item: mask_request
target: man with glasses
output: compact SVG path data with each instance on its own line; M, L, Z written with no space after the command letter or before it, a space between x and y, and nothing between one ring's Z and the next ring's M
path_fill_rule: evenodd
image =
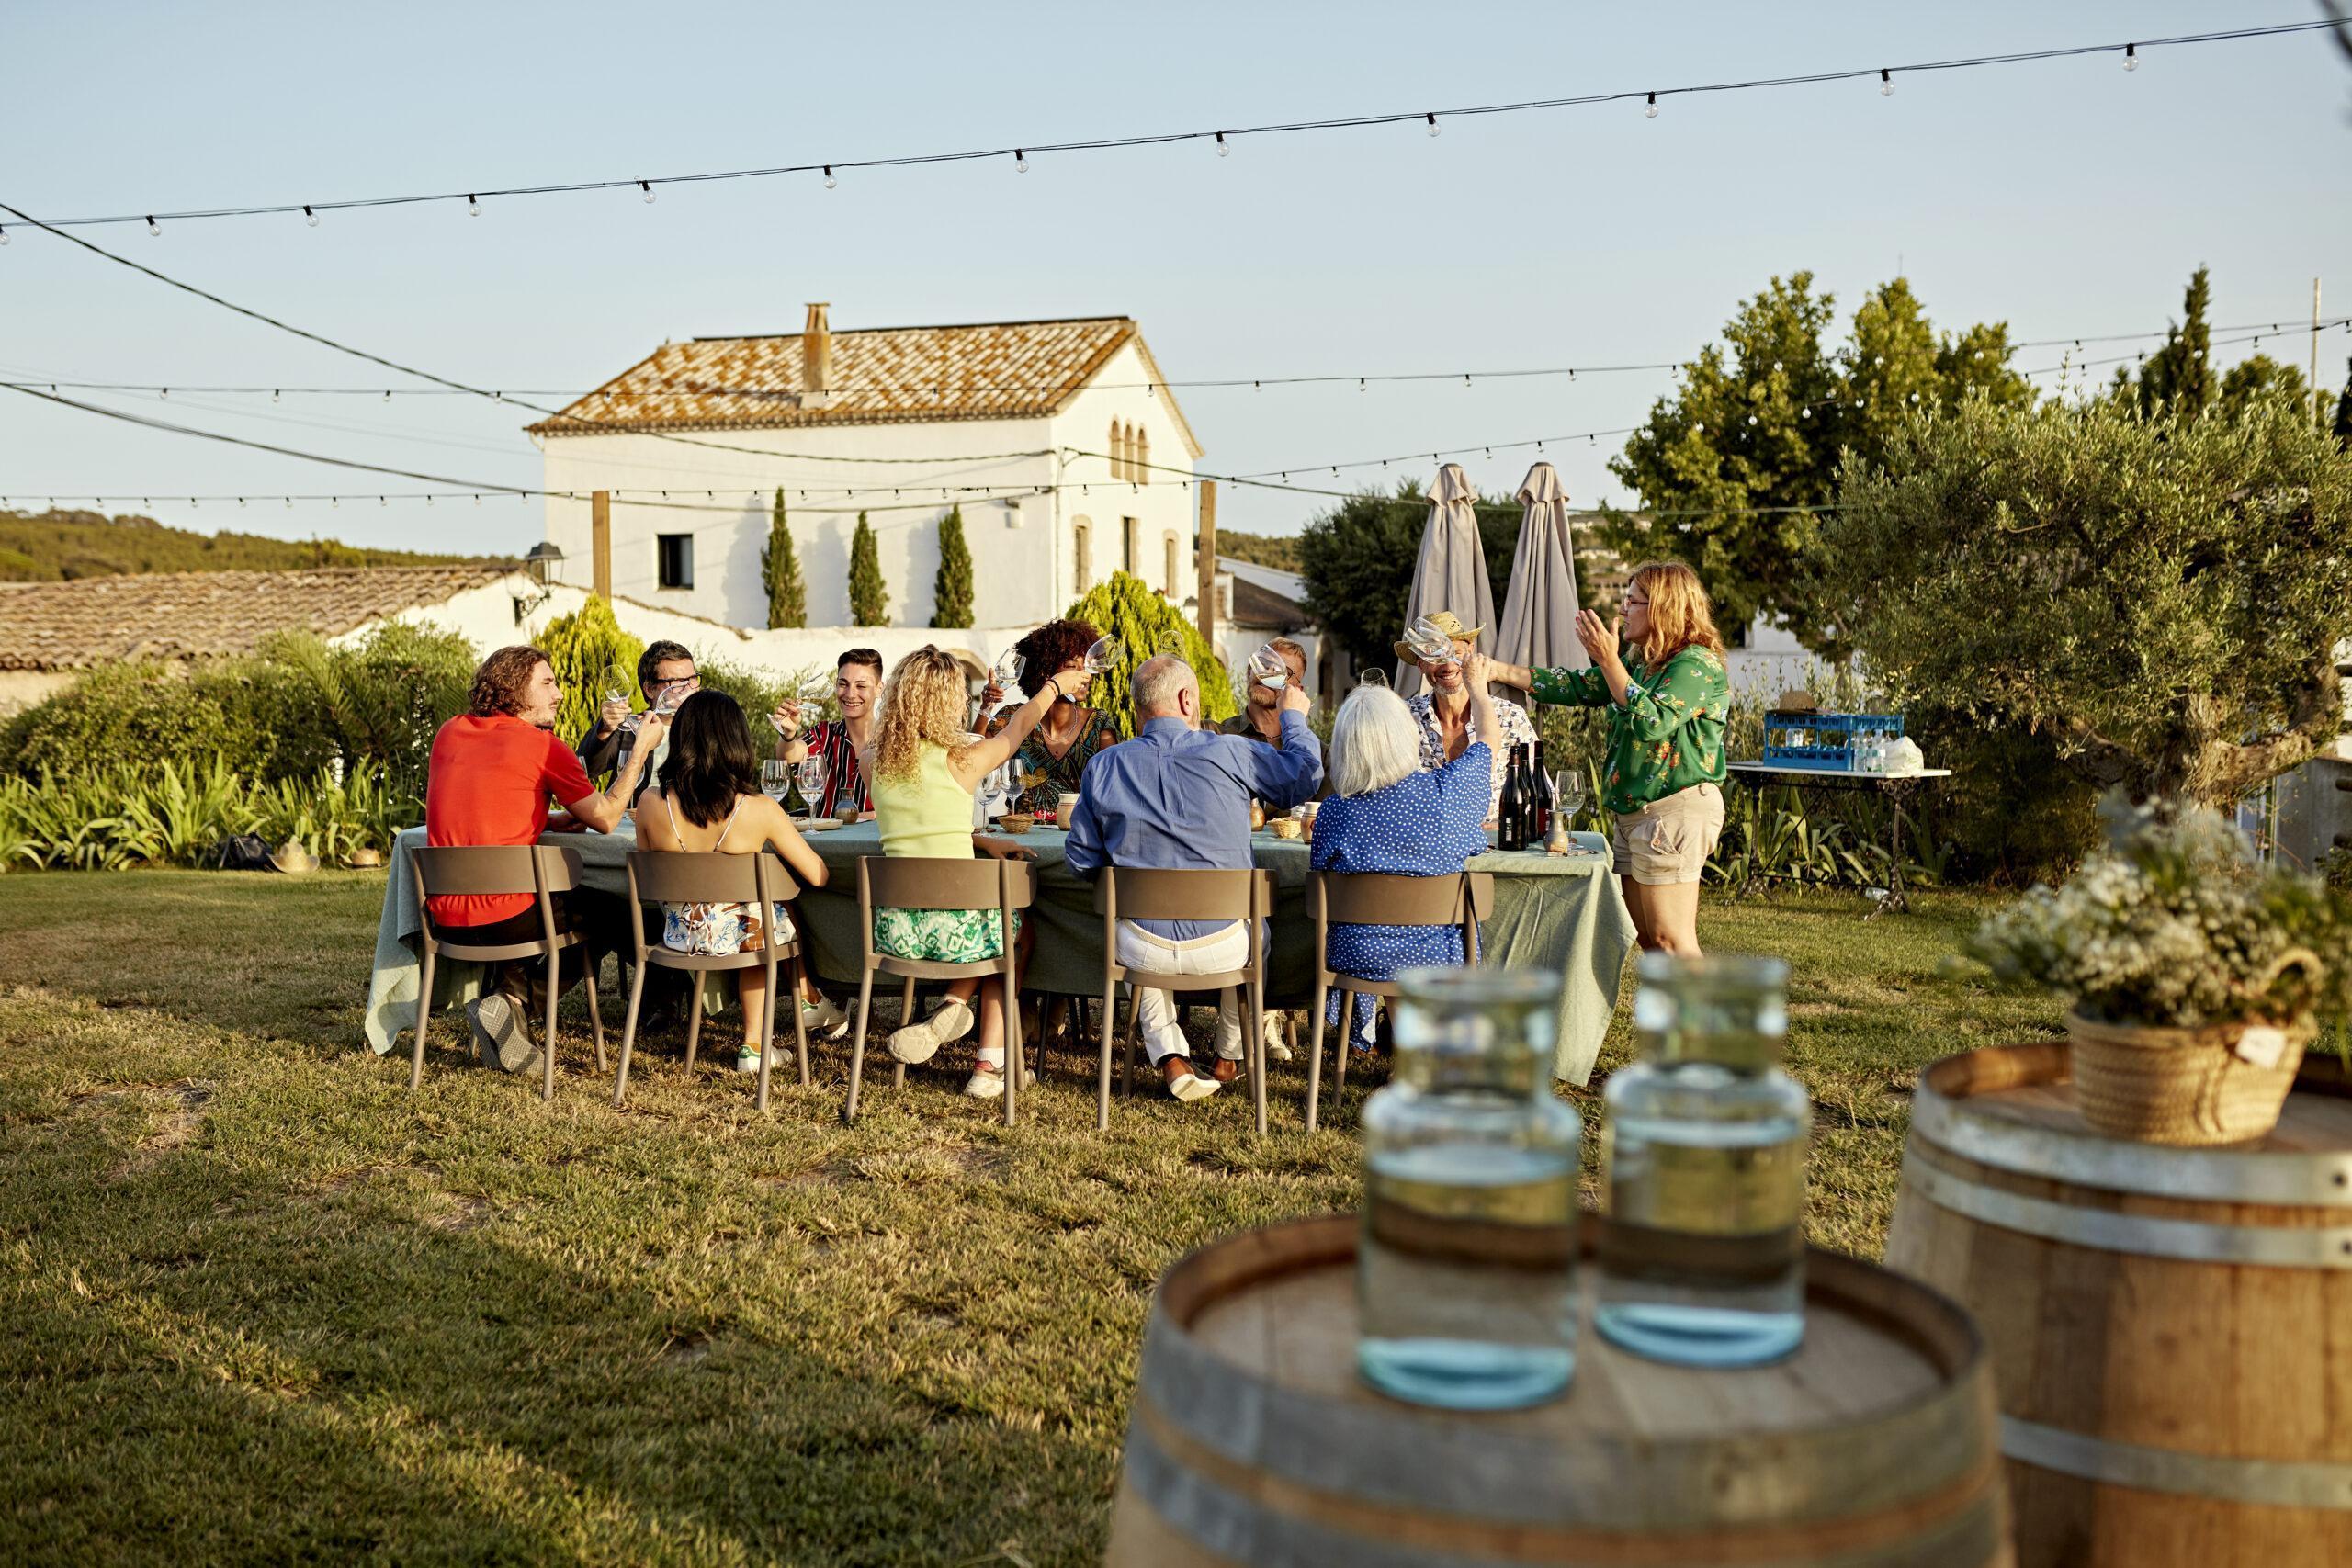
M673 709L700 687L693 654L682 645L671 640L658 640L647 647L637 664L638 682L649 710ZM593 778L610 772L617 776L628 765L639 739L639 724L624 699L613 698L605 703L594 724L576 750L584 772ZM653 781L666 752L666 729L639 774L627 804L633 808L638 792Z

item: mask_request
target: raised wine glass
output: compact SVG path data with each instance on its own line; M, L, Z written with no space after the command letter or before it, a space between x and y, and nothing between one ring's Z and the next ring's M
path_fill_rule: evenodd
M1266 685L1269 689L1279 692L1287 686L1289 680L1288 665L1279 651L1270 644L1260 647L1250 657L1247 667L1253 682Z
M1084 666L1086 672L1092 676L1099 676L1108 672L1125 660L1125 654L1124 644L1115 636L1105 636L1089 648L1085 656Z
M1003 692L1012 693L1022 689L1022 679L1025 670L1025 661L1017 650L1008 649L997 659L992 670L991 680Z
M1357 683L1359 687L1369 688L1390 689L1391 683L1386 672L1376 665L1363 670L1358 677Z
M1155 657L1168 657L1189 662L1186 639L1181 631L1170 628L1161 631L1155 639L1154 651Z

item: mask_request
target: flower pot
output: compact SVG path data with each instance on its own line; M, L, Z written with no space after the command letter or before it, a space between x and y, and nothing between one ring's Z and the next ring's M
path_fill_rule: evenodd
M2177 1146L2228 1145L2262 1138L2276 1125L2315 1026L2306 1018L2280 1025L2238 1022L2192 1028L2143 1026L2095 1021L2075 1013L2068 1017L2075 1105L2088 1125L2109 1137ZM2284 1043L2273 1055L2260 1035L2248 1043L2248 1031L2264 1029L2283 1036Z

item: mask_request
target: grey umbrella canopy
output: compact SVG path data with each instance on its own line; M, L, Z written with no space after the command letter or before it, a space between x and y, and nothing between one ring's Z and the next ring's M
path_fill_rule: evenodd
M1590 661L1574 632L1579 604L1573 568L1573 547L1567 515L1567 498L1555 468L1544 461L1532 465L1515 497L1526 509L1493 651L1497 660L1532 667L1588 668Z
M1495 647L1492 593L1475 512L1476 493L1459 464L1443 464L1430 493L1430 508L1406 608L1406 623L1441 610L1450 610L1466 626L1481 628L1477 642L1483 652ZM1420 692L1423 682L1417 664L1400 660L1395 690L1408 698Z

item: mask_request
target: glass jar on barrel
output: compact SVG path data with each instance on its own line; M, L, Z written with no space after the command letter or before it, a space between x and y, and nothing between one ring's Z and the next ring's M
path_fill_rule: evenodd
M1599 1254L1594 1326L1611 1342L1645 1358L1692 1366L1737 1368L1774 1360L1796 1349L1803 1337L1803 1207L1812 1103L1804 1089L1781 1066L1786 1027L1785 962L1740 956L1682 958L1653 952L1641 958L1634 1021L1644 1057L1608 1080L1603 1151L1608 1207Z
M1550 1089L1560 982L1557 974L1433 967L1403 971L1396 1010L1396 1063L1391 1083L1369 1098L1363 1114L1365 1194L1358 1267L1358 1371L1375 1389L1406 1402L1461 1410L1509 1409L1538 1404L1563 1393L1573 1375L1577 1311L1575 1285L1581 1117Z

